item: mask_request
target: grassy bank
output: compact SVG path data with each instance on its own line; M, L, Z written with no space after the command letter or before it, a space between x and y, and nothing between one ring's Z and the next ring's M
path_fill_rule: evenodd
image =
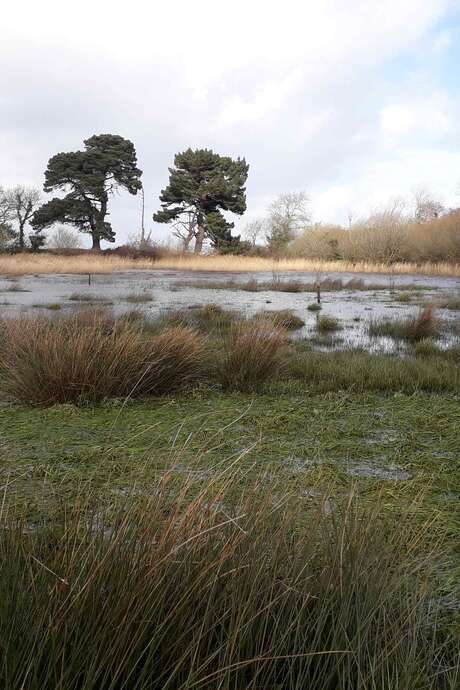
M117 256L108 256L88 253L72 256L61 256L49 254L21 254L0 256L0 274L11 275L58 273L62 274L109 273L121 271L167 269L185 271L240 272L268 272L301 271L317 273L351 272L356 273L400 274L454 276L460 276L460 266L455 263L442 262L436 263L394 263L390 267L388 263L363 261L354 262L346 261L331 261L287 258L278 260L270 258L235 256L197 256L189 254L175 254L163 256L156 260L138 258L134 259Z

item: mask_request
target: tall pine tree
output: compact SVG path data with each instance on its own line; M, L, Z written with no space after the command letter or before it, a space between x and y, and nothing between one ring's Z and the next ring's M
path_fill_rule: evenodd
M109 134L94 135L84 142L85 150L57 154L50 159L45 174L44 190L48 192L59 190L69 192L62 198L53 198L38 209L35 213L31 224L37 232L58 222L76 226L80 231L92 235L92 249L100 249L100 240L115 242L115 234L110 223L106 221L109 198L116 188L123 188L135 195L142 188L141 177L142 171L137 168L136 152L132 142L120 136Z
M174 167L169 169L169 184L160 194L161 210L153 215L154 222L167 223L193 211L196 224L195 239L195 254L202 251L204 239L208 238L216 249L224 251L239 243L240 238L232 236L233 223L227 221L221 211L230 211L242 216L246 209L246 193L245 184L247 179L249 166L244 159L233 160L227 156L221 156L208 149L189 150L176 154L174 161Z

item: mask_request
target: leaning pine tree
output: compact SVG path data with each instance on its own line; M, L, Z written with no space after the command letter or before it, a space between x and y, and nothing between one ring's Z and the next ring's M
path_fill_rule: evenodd
M142 188L141 177L142 171L137 168L136 152L132 142L118 135L103 134L95 135L84 141L85 151L58 153L49 160L45 176L44 191L49 192L58 190L69 192L62 198L53 198L38 209L35 213L31 224L37 232L57 222L76 226L79 231L92 235L92 249L100 250L100 240L115 242L115 234L110 223L106 221L109 198L116 188L123 188L135 195Z
M249 166L244 159L233 160L227 156L221 156L208 149L193 150L189 148L184 152L176 154L174 161L174 167L169 169L169 184L160 194L161 210L153 215L154 222L167 223L193 214L195 226L192 230L195 237L195 253L201 253L205 237L210 240L214 248L221 251L230 251L239 245L240 237L232 236L233 223L227 221L221 211L230 211L241 216L246 209L246 195L245 184L247 179Z

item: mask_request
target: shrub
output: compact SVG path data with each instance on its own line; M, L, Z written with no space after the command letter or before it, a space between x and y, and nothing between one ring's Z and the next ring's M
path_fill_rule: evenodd
M107 397L158 395L170 393L189 383L201 373L204 345L203 339L188 328L178 327L167 330L157 336L146 337L140 329L126 322L115 322L97 312L86 311L63 319L22 319L5 322L0 363L0 377L3 388L13 399L20 402L40 404L97 402Z
M312 312L316 312L321 310L321 304L320 304L316 302L308 305L307 310Z
M218 366L218 376L224 389L244 391L252 391L258 389L268 380L277 375L282 365L284 347L286 339L285 331L265 321L251 323L242 322L234 324L229 334L224 340L224 352Z
M256 484L238 502L231 498L230 487L207 489L194 498L190 482L182 482L176 489L168 477L160 483L154 497L91 511L91 497L81 497L76 508L68 507L54 530L41 521L32 533L7 518L1 533L0 608L0 638L2 642L1 683L5 689L111 690L115 688L246 690L250 688L311 689L454 690L459 667L454 644L438 631L442 611L430 588L430 575L443 556L434 550L429 559L419 557L419 533L404 514L387 523L378 508L362 511L353 499L334 504L334 517L330 520L321 504L307 515L305 499L289 500L284 491L275 496Z

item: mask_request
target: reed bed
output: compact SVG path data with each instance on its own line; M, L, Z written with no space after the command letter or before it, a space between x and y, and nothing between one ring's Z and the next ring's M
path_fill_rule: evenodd
M368 690L373 687L382 690L455 690L458 679L458 656L446 628L445 612L433 592L434 569L442 567L444 556L437 546L423 553L420 544L427 527L415 527L408 513L385 518L377 500L373 509L361 509L352 495L335 501L330 515L330 501L323 500L306 512L304 498L288 497L280 486L269 492L263 482L253 484L237 499L232 497L231 480L212 483L197 495L189 478L177 483L171 473L159 482L153 495L99 507L96 495L84 495L62 510L61 517L37 522L33 527L1 515L0 556L3 566L0 572L0 685L9 690L166 690L254 690L258 688L286 690Z
M197 256L189 254L162 256L156 260L145 258L134 258L88 253L72 256L64 256L48 254L21 254L0 256L0 274L7 275L50 274L69 274L108 273L137 270L148 270L163 269L185 271L240 272L282 272L299 271L317 273L350 272L355 273L400 274L452 276L456 277L460 276L460 264L442 261L437 263L427 262L418 263L412 262L395 263L360 261L355 262L338 260L331 261L297 258L285 258L278 260L262 257L228 256L222 255Z

